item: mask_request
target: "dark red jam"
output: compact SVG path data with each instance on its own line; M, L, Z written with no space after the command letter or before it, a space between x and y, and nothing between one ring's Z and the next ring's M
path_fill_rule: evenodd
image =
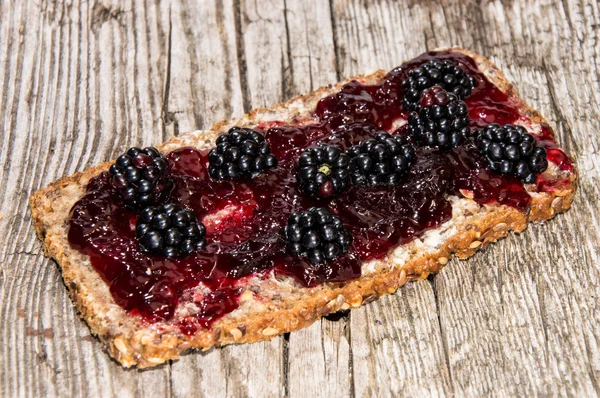
M302 126L278 125L265 130L265 136L279 162L276 168L252 180L231 182L215 182L207 174L207 152L189 148L178 149L167 156L172 165L174 185L170 200L194 211L207 228L207 248L185 258L169 259L143 254L139 249L134 229L137 214L123 207L116 192L110 186L106 172L91 180L85 196L73 206L68 239L74 248L90 256L93 266L108 284L115 301L125 309L151 322L172 318L179 302L195 302L199 310L178 323L182 332L191 335L199 327L208 328L215 320L237 308L241 287L248 276L264 276L270 271L292 277L306 287L326 282L343 282L361 276L361 261L383 257L394 247L407 242L450 219L452 209L447 197L468 189L479 204L496 202L522 209L529 207L530 197L519 180L498 175L490 171L472 142L448 152L419 148L416 162L401 184L394 186L354 187L341 196L330 201L311 199L299 193L294 174L295 161L303 149L319 142L334 144L344 149L374 135L377 127L390 131L395 121L408 115L401 109L402 91L401 86L408 70L433 58L450 59L459 64L479 82L467 101L473 129L495 122L502 124L514 122L521 117L514 103L479 72L474 61L465 55L449 52L425 54L388 73L379 84L369 86L351 81L338 93L320 100L315 112L321 123ZM281 230L291 212L305 209L312 206L326 206L341 217L353 237L353 245L349 251L330 263L314 266L300 258L293 258L286 253ZM549 131L541 140L549 150L549 159L567 170L571 162L555 145ZM201 282L208 288L202 293L192 291Z
M541 124L541 130L537 140L547 148L547 160L555 164L560 169L564 171L572 172L574 167L572 161L566 153L559 148L555 140L553 131L549 125L545 124Z

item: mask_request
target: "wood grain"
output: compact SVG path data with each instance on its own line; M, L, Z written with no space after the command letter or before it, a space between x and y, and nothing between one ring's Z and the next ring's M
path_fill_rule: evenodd
M0 360L0 396L409 396L596 396L600 394L600 187L600 145L596 135L600 128L600 9L594 0L432 1L341 0L301 2L287 0L161 1L156 0L38 1L7 0L0 2L0 228L5 243L0 249ZM57 178L115 156L130 145L158 143L173 135L200 128L260 106L268 106L346 76L394 66L424 50L455 44L477 51L497 62L530 105L541 110L558 132L559 141L574 156L581 171L580 190L572 210L543 226L532 226L520 236L511 236L467 261L454 261L431 281L420 281L335 321L325 319L304 330L269 342L223 348L184 356L181 360L148 371L124 370L108 357L73 310L56 265L43 257L28 216L27 195Z
M167 129L175 134L199 128L208 128L212 123L236 115L240 115L252 105L244 103L248 88L241 83L245 78L245 61L238 51L239 42L244 39L237 28L245 11L238 3L217 1L203 2L189 1L171 4L172 37L171 42L171 60L182 60L171 64L168 103L172 118L167 125ZM283 386L283 339L276 339L271 342L214 350L199 355L195 354L186 356L172 365L171 383L173 387L173 396L182 397L199 396L278 396Z

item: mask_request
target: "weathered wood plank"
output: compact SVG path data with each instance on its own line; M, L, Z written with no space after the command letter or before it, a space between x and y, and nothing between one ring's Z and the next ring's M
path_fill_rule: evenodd
M175 133L210 127L212 123L234 116L242 116L244 109L244 95L250 94L249 107L257 107L259 95L269 96L276 102L281 101L280 75L274 74L270 80L276 87L261 87L255 79L242 89L242 81L246 81L246 57L257 57L252 67L258 65L267 66L267 59L254 53L256 36L275 38L272 28L273 21L266 18L256 24L250 19L256 13L255 4L238 4L218 1L201 3L188 1L179 3L171 2L172 34L169 106L169 112L173 112L173 121L166 127ZM173 386L173 395L178 397L201 396L278 396L284 389L284 339L280 337L271 341L212 350L202 354L187 355L172 365L171 382ZM238 46L249 50L239 58ZM281 54L276 52L278 62ZM275 51L280 51L270 46Z
M168 367L159 368L152 376L123 370L103 352L96 341L90 342L89 330L78 318L64 288L56 265L42 256L28 215L27 197L30 192L65 174L69 174L111 157L131 144L163 141L162 124L154 115L160 115L164 59L164 27L159 4L151 2L87 2L77 3L12 1L1 4L2 59L0 70L2 78L2 167L0 171L0 211L4 216L0 228L6 243L0 250L0 316L3 320L0 356L11 366L3 366L0 372L0 388L3 396L69 396L98 394L131 396L149 390L159 394L168 392Z
M351 378L350 327L348 318L344 317L338 321L324 319L311 327L289 336L287 361L288 363L287 386L289 397L320 396L350 396L352 392ZM335 48L329 1L317 1L315 2L285 2L282 12L285 22L283 32L289 41L287 50L291 75L280 100L284 100L296 95L310 92L317 88L338 81L335 59Z
M453 389L443 344L444 339L436 313L437 309L436 298L429 282L419 282L403 289L393 297L382 299L352 313L351 320L352 348L354 371L354 389L357 396L395 396L450 395ZM336 41L338 50L338 63L342 76L350 76L381 68L390 69L400 64L402 60L422 52L424 33L416 34L415 30L421 32L424 28L408 23L407 17L420 10L408 9L406 5L390 3L365 4L358 2L335 2ZM411 40L398 40L404 37Z
M535 226L518 238L501 242L468 262L452 263L435 279L434 290L437 301L443 339L446 345L452 386L458 395L551 395L573 393L592 395L598 394L598 322L594 309L597 302L597 233L589 233L589 226L598 224L598 206L575 203L575 209L544 227ZM597 4L582 2L486 2L482 3L451 1L441 6L436 2L420 2L406 5L393 2L345 3L335 2L338 54L343 76L383 65L390 67L421 52L423 47L432 48L458 44L493 57L512 79L530 104L541 109L559 132L559 141L575 156L582 154L590 171L597 163L597 142L585 133L598 124L597 88ZM583 202L597 203L597 174L590 180L584 174L581 181ZM371 388L374 382L355 379L356 390ZM374 359L373 367L380 371L388 370ZM586 244L576 244L578 236L586 236ZM380 52L390 56L378 59ZM373 325L373 319L368 318L367 325ZM589 84L580 85L588 77ZM347 54L357 48L365 49Z
M329 397L334 396L346 397L352 395L352 355L350 345L350 316L342 316L336 320L324 319L308 328L290 334L289 339L288 372L289 396L294 397Z
M436 300L431 285L427 280L409 284L392 296L387 296L352 313L351 322L354 385L356 396L444 396L452 394L449 370L446 364L446 357L443 338L437 316Z
M530 230L515 239L508 239L473 259L467 269L443 274L444 279L436 280L440 302L452 306L450 298L462 297L465 308L440 308L442 323L450 351L462 352L467 346L475 355L450 357L453 379L459 390L476 396L482 393L508 395L598 395L598 363L589 356L597 357L597 343L600 332L594 308L598 298L597 263L592 260L594 248L598 247L598 234L588 234L585 225L598 224L598 210L584 211L580 200L598 202L597 183L583 173L580 183L583 193L576 200L573 210L544 226L531 226ZM586 21L580 18L587 8L582 2L567 2L559 5L549 2L539 2L535 9L524 3L508 7L492 4L482 8L481 23L497 33L486 37L482 51L491 55L498 54L497 60L530 104L546 115L559 134L559 141L577 157L584 148L597 148L597 140L586 138L585 130L598 125L598 112L596 96L580 85L587 75L584 70L591 67L596 71L587 76L597 75L597 52L589 48L595 45L594 33L589 38L577 37L574 26L585 26ZM444 15L452 26L466 14L451 10ZM588 12L598 15L597 4L587 4ZM588 244L577 244L579 236L588 235ZM472 287L461 297L460 292L471 283ZM455 327L460 319L467 326ZM510 29L499 28L509 25Z
M251 107L262 106L282 101L293 95L310 91L314 86L336 81L334 48L315 44L315 29L320 28L319 23L331 24L329 17L314 22L307 28L303 19L294 16L307 11L303 8L293 4L291 9L286 9L284 2L271 5L268 13L250 3L240 4L238 11L238 46L244 51L236 61L243 65L237 67L246 73L241 79L247 81L246 94ZM273 379L278 373L276 357L288 362L283 339L279 338L269 343L258 343L250 346L232 347L214 351L199 359L188 357L173 365L173 375L174 385L187 385L181 381L196 377L200 380L200 388L195 389L196 394L269 396L286 388L285 384ZM297 389L306 378L296 379L295 368L288 372L290 395L299 395L303 392ZM315 340L294 339L289 342L289 350L294 353L299 345L305 347L307 342L322 342L319 332ZM303 359L323 359L323 349L320 344L314 351L304 352ZM259 370L246 380L242 377L213 377L212 373L234 375L252 372L253 368ZM348 359L338 367L330 366L328 368L342 371L348 380ZM257 46L256 42L266 38L277 44L266 47ZM176 395L187 395L193 392L183 387L181 391L175 390ZM316 374L319 378L314 385L322 385L326 382L324 375ZM329 11L329 4L324 2L320 5L323 11ZM205 387L202 375L209 373L208 383ZM202 108L194 107L194 111L204 115ZM200 375L190 370L194 368L203 370ZM295 23L289 27L286 23L289 17ZM188 7L186 13L195 13L193 7ZM270 84L264 86L261 79L268 79ZM178 87L172 83L170 88L178 92ZM297 363L295 356L289 366ZM259 365L255 363L258 358L263 359ZM326 71L319 71L324 63ZM331 26L328 35L332 41ZM181 73L171 71L175 77ZM205 11L197 15L207 15ZM185 68L185 63L177 65ZM266 49L269 53L260 53ZM287 39L293 41L288 45ZM222 355L229 352L233 355ZM181 75L186 75L185 69ZM216 120L230 115L224 115Z
M209 1L205 2L183 1L171 1L169 10L172 29L169 78L169 88L165 118L165 122L169 131L173 134L192 131L196 129L209 128L212 124L235 115L240 116L244 113L240 69L240 64L237 53L236 20L233 1Z
M600 156L596 134L600 127L599 44L599 3L588 0L483 1L337 1L308 4L287 1L257 2L104 0L88 2L12 1L0 3L0 197L0 233L7 237L0 251L0 316L3 320L0 355L5 364L0 370L1 396L68 396L77 395L162 396L367 395L598 395L600 382L599 249ZM146 371L124 370L108 358L72 309L56 266L42 256L27 215L27 197L31 191L57 178L114 156L131 144L159 142L174 134L199 128L257 106L267 106L345 76L393 66L427 48L459 44L489 56L503 68L529 103L540 109L559 133L559 140L576 158L581 171L580 192L571 211L544 226L533 226L519 237L509 237L467 262L453 262L432 282L418 282L337 322L325 320L285 339L188 355L173 364Z
M238 43L242 48L245 67L245 80L250 108L267 107L282 101L291 85L291 73L289 47L286 30L283 0L273 0L261 3L246 1L241 1L239 13L240 22L239 29L243 43Z

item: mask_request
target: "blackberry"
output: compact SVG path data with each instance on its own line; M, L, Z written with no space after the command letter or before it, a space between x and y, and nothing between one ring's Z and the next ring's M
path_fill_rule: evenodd
M420 97L423 91L434 86L440 86L450 93L454 94L460 99L464 99L470 96L472 89L476 87L477 83L476 79L472 76L468 74L459 66L455 65L450 61L432 60L418 67L414 68L408 72L408 77L402 82L403 94L403 105L406 110L417 110Z
M352 241L352 235L345 229L339 216L331 214L328 209L324 208L313 207L305 211L292 213L289 217L287 226L282 229L287 242L286 247L288 252L293 255L306 257L309 262L313 264L318 264L335 259L340 255L347 251Z
M405 142L407 137L398 135L392 136L384 131L379 131L374 138L370 138L363 141L359 144L350 148L348 152L351 158L350 164L351 168L351 178L354 185L370 185L395 184L399 182L415 160L415 152L413 147Z
M141 208L150 205L160 204L166 200L172 187L172 182L170 178L171 171L169 162L155 147L147 147L143 149L132 147L125 153L119 156L115 162L110 166L109 171L111 175L111 184L119 193L126 205L135 208Z
M461 145L470 133L469 124L470 121L466 104L454 94L447 92L439 86L434 86L424 91L421 96L419 103L419 111L410 112L408 120L409 128L409 134L413 136L421 145L430 147L451 148Z
M509 124L501 126L498 124L490 124L483 129L477 132L476 138L480 152L486 157L492 170L500 174L507 175L511 175L519 178L525 183L535 183L537 174L541 173L547 169L548 165L546 149L542 146L538 145L536 139L523 127Z
M158 207L152 206L144 208L141 212L136 225L136 235L140 245L140 249L146 253L161 255L168 257L176 257L190 254L196 250L201 248L205 245L205 241L204 237L206 232L205 226L197 220L196 216L192 211L184 209L172 203L168 203Z
M313 197L328 198L344 191L349 187L350 178L349 165L350 161L348 156L335 146L324 145L306 149L299 158L297 166L297 178L300 189L307 195Z
M209 152L209 175L214 179L218 180L248 178L253 178L259 175L264 171L277 165L277 158L272 154L268 143L260 132L246 128L234 127L226 133L219 136L216 141L217 146Z

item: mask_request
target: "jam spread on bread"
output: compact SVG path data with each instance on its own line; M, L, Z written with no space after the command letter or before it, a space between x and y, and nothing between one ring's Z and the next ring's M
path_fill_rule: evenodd
M290 276L303 286L342 282L361 277L361 262L385 257L393 247L409 242L452 218L451 196L470 191L472 199L481 204L498 203L526 210L531 200L522 179L512 172L513 165L494 165L507 159L484 151L476 133L493 124L495 135L501 126L527 121L515 103L479 71L474 60L458 52L428 52L389 72L377 85L366 85L355 80L343 86L339 92L321 99L314 113L318 122L308 125L279 125L258 130L242 129L233 137L221 139L220 149L200 151L186 146L163 156L170 163L168 184L157 184L150 173L145 178L152 187L161 185L160 197L169 189L167 201L180 215L201 230L203 239L193 240L194 248L183 243L188 238L181 226L179 232L166 232L171 224L179 222L167 210L151 211L146 224L160 231L173 256L154 254L163 247L147 238L141 246L135 228L140 216L138 204L147 200L146 186L133 191L138 177L126 174L129 160L151 168L162 156L146 148L141 156L133 150L130 159L122 158L113 175L106 171L89 181L86 195L73 206L68 235L70 245L89 257L92 265L106 282L116 303L149 322L172 319L180 302L195 302L196 311L180 323L182 333L193 334L197 327L209 328L216 319L236 309L242 288L249 277ZM546 149L537 151L562 170L572 170L571 160L555 144L550 128L545 124L533 144ZM539 190L553 190L553 181L547 181L538 172L526 182L536 183ZM432 109L419 113L416 97L427 91L436 98L425 104ZM438 89L430 89L438 77L448 91L446 98ZM401 123L417 112L421 122ZM338 149L312 150L300 166L299 159L310 148ZM427 70L412 72L410 81L405 83L411 70L427 64ZM403 90L411 90L411 99L403 105ZM370 162L379 166L376 172L369 172ZM428 125L442 130L440 133L428 131ZM151 224L161 211L169 213ZM511 173L503 173L499 169L511 167ZM124 197L137 206L123 204ZM468 116L460 109L466 103ZM502 149L513 144L502 141ZM202 283L204 289L192 289Z

